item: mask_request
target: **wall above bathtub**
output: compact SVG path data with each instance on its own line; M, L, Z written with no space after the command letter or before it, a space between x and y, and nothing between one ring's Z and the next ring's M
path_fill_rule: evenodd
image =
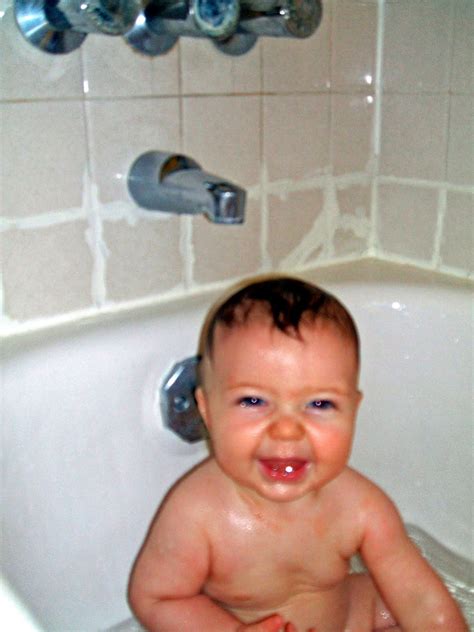
M472 75L473 5L469 0L438 0L434 3L330 0L324 2L324 18L316 34L305 40L261 39L249 53L240 57L218 56L209 41L184 38L165 55L144 60L115 38L88 37L80 49L66 56L46 55L25 42L15 25L11 0L0 4L0 104L2 147L0 176L2 260L1 325L4 336L198 294L222 286L243 275L278 269L295 272L372 257L472 279L473 151L468 134L473 95ZM210 170L242 185L248 192L246 224L223 231L199 217L151 217L136 207L127 194L126 175L136 155L157 147L190 155Z

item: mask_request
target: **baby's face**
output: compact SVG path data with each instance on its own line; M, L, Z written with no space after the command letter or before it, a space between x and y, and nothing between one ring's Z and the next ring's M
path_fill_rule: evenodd
M320 322L302 325L300 329L301 338L294 338L272 327L269 320L259 317L229 329L219 325L216 330L212 358L204 361L204 387L196 392L199 407L210 433L215 457L221 468L239 486L270 500L281 501L294 500L319 489L342 472L350 454L356 413L361 396L357 388L358 370L354 346L333 324Z

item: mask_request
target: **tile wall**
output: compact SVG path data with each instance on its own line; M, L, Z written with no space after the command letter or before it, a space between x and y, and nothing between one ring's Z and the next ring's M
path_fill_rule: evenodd
M234 59L215 50L209 41L183 38L168 54L150 59L133 52L120 38L89 35L80 49L63 57L42 53L23 40L14 23L12 0L0 0L0 75L1 151L2 329L6 335L197 292L246 274L267 270L295 271L368 256L409 263L463 277L473 276L473 77L474 5L471 0L325 0L323 24L309 40L263 39L246 55ZM135 207L126 190L126 176L132 161L150 148L186 153L208 169L245 187L248 192L247 220L243 226L215 226L202 217L181 217L149 213Z

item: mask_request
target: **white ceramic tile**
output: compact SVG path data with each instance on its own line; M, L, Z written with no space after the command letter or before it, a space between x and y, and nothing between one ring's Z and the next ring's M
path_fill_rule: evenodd
M372 147L372 136L374 101L374 95L355 95L333 94L331 98L332 115L331 120L331 134L333 171L335 175L356 172L367 172L371 169Z
M455 93L465 93L472 94L474 90L474 66L473 62L474 56L474 3L470 0L457 0L453 3L455 8L454 23L453 52L451 70L451 91Z
M332 87L338 89L353 87L366 88L374 85L375 78L375 60L377 25L377 4L372 2L354 2L354 0L337 0L333 9L332 50Z
M453 8L455 3L451 0L431 0L391 1L386 2L385 10L383 64L383 81L385 90L400 92L447 92L449 88L449 78L453 23Z
M208 39L182 37L179 44L181 52L182 86L183 94L213 94L255 93L261 89L260 65L260 46L258 42L252 49L242 56L231 56L220 52Z
M263 83L265 92L306 92L316 90L327 90L330 86L330 37L331 15L330 5L326 4L323 9L323 17L320 25L314 34L306 39L271 38L265 37L261 38L263 55Z
M103 235L108 251L106 270L107 299L114 301L131 300L157 294L173 288L180 283L182 270L180 250L180 224L178 216L168 216L158 219L142 219L132 226L125 221L104 221Z
M456 192L450 191L447 196L447 206L444 221L441 247L440 252L441 262L446 265L462 269L468 272L474 271L474 196L468 193Z
M91 306L92 257L85 240L86 222L78 221L32 230L13 230L2 234L4 297L6 315L13 319L24 320L64 313Z
M84 86L87 96L92 97L138 96L161 95L176 95L179 91L178 66L178 52L177 45L166 54L154 57L149 57L134 50L120 37L111 37L96 35L92 35L87 37L81 49L83 55L84 75Z
M322 213L324 196L322 190L295 191L283 197L270 195L268 200L269 212L268 235L268 243L267 250L273 266L277 266L294 251L310 231L317 217ZM315 252L310 247L305 256L315 256ZM315 249L318 244L313 244Z
M203 217L198 217L193 220L193 249L194 261L193 278L196 283L207 283L257 273L261 266L260 238L261 232L261 225L260 202L255 200L247 200L245 222L241 225L221 225L213 224Z
M264 158L270 180L289 179L302 180L326 172L329 168L329 141L330 95L295 95L287 96L264 96L264 133L263 138Z
M470 95L452 95L450 101L447 178L450 183L472 185L474 184L474 96Z
M377 227L379 244L383 251L403 256L411 260L431 261L433 255L435 234L437 222L438 192L436 189L394 184L384 184L379 186L378 195L378 216Z
M85 129L82 104L77 102L25 102L0 105L2 151L1 155L2 165L0 173L1 206L3 214L10 217L18 217L65 209L81 207L84 175L86 171L86 148Z
M180 151L179 122L179 106L177 98L163 98L147 99L137 99L112 101L108 100L87 103L87 107L91 136L91 156L93 181L98 187L99 200L103 203L118 201L128 201L132 203L127 190L126 178L130 168L135 159L144 152L152 150L169 151L173 152Z
M383 96L382 111L380 171L383 175L398 176L417 179L444 180L446 170L448 113L449 97L445 95L403 95L387 94Z
M80 58L80 54L78 50L65 55L54 55L43 52L28 42L22 35L16 25L13 13L13 9L9 6L0 20L0 100L77 97L82 96L82 82Z
M183 99L183 152L196 160L204 170L226 178L244 187L257 184L260 179L260 98L252 96L211 96L207 97L188 97Z

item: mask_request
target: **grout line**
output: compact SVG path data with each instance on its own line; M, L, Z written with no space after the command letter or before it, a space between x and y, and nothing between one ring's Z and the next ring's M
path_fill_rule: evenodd
M439 191L437 213L437 221L435 231L433 249L432 264L434 268L438 269L441 264L441 246L443 234L444 223L447 205L447 189L442 189Z
M183 279L185 288L190 288L194 286L194 271L195 255L193 239L193 228L194 228L192 216L180 215L180 233L179 246L183 270Z
M388 183L399 184L416 187L429 188L435 188L444 189L455 192L470 193L474 193L474 185L461 185L455 184L445 181L439 181L420 179L406 177L390 176L380 175L376 177L382 183Z
M159 94L155 93L129 96L117 95L110 95L93 97L88 94L86 99L88 103L101 102L120 102L165 99L175 99L179 97L186 99L194 98L203 99L217 97L229 98L238 97L253 97L261 95L276 97L295 96L320 96L339 95L343 96L366 95L371 93L371 86L364 85L358 86L348 85L347 87L330 89L326 87L320 89L306 90L295 89L291 91L287 90L277 91L273 90L222 92L217 91L204 93L180 92L165 94ZM81 95L76 97L66 97L50 98L46 97L22 98L10 98L0 99L0 104L7 105L16 105L42 103L67 103L82 102L85 98ZM457 90L430 91L416 90L402 91L386 88L384 94L403 96L472 96L472 92Z
M261 256L261 267L263 271L269 271L272 267L272 263L268 248L269 240L269 224L270 220L269 205L269 199L268 180L266 163L262 157L261 168L261 175L260 179L261 185L260 197L261 221L261 246L260 250Z
M179 245L180 255L183 273L182 275L185 288L190 288L193 286L195 255L193 237L194 225L192 217L181 215L179 218ZM178 38L177 49L178 85L178 126L179 148L181 153L185 154L184 125L184 105L183 82L183 53L181 43L181 38Z
M448 182L424 180L393 176L372 176L363 172L355 172L336 176L330 176L326 173L301 180L295 181L284 179L269 182L267 177L261 180L261 184L248 188L247 192L249 199L258 199L261 192L263 200L264 194L285 195L294 192L316 189L322 189L326 187L328 176L338 189L358 184L369 184L374 181L378 184L397 184L419 188L439 189L448 192L474 194L474 186L453 184ZM88 215L87 209L82 207L43 213L22 217L0 217L0 232L16 229L21 230L34 230L69 222L87 219ZM131 205L125 201L100 204L99 214L102 219L117 221L121 219L129 219L131 215ZM160 221L164 218L159 214L146 217L147 221Z
M74 221L87 219L87 215L83 207L64 210L55 211L22 217L0 217L0 232L11 230L36 230Z
M375 66L374 91L374 109L372 135L373 177L371 185L371 194L370 231L368 242L368 252L372 254L376 253L378 249L378 186L379 182L378 178L380 166L381 138L382 113L383 75L384 28L385 22L385 13L384 0L378 0L377 13L376 55Z
M99 307L107 301L107 292L106 283L108 250L103 238L103 225L100 213L100 204L97 187L93 181L92 156L93 136L90 123L88 101L83 99L83 112L85 133L86 153L85 173L83 180L83 187L82 206L90 227L85 231L85 239L90 249L93 259L93 265L91 279L91 298L93 305Z

